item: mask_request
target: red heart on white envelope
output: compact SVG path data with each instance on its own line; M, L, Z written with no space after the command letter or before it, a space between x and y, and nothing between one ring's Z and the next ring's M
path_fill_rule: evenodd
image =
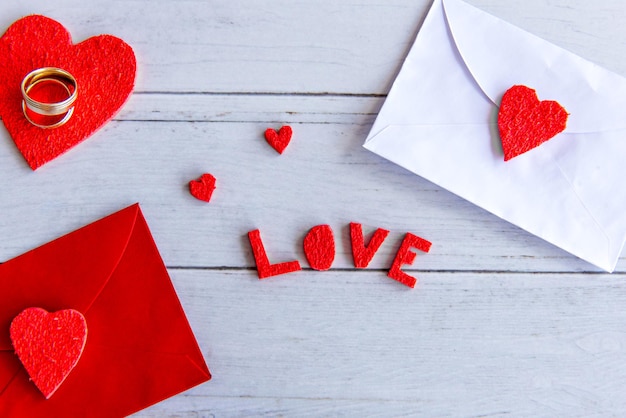
M509 160L538 146L565 130L568 117L567 111L556 101L539 101L535 90L522 85L515 85L504 93L498 113L498 124L505 160Z
M28 308L15 317L11 323L10 330L10 336L17 355L34 383L47 399L51 397L75 367L82 354L87 339L87 326L84 316L79 312L71 309L50 313L41 308Z
M60 155L84 140L100 128L117 113L132 92L136 71L136 61L132 48L120 39L109 35L96 36L74 45L68 32L61 24L44 16L32 15L23 18L12 24L0 39L0 116L16 145L33 170ZM42 129L27 122L22 110L21 82L31 71L44 67L56 67L67 71L76 79L78 93L73 115L65 125L52 129Z

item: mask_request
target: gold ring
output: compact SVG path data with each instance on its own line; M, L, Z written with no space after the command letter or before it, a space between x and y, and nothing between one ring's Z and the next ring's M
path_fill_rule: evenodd
M21 91L23 99L22 104L23 113L28 121L35 126L42 128L56 128L66 123L72 116L74 109L74 103L77 97L78 91L77 83L74 77L68 72L59 68L53 67L44 67L30 72L23 80L21 86ZM53 82L62 86L68 94L67 98L59 102L48 103L35 100L29 96L30 90L41 82ZM52 124L40 124L33 121L28 115L28 110L42 116L57 116L64 115L62 119Z

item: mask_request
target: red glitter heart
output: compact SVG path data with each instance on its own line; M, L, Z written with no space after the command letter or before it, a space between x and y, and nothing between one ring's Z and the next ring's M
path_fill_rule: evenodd
M289 144L292 136L292 128L289 126L282 126L277 133L274 129L268 128L265 132L265 137L268 143L280 154L284 153L283 152Z
M85 345L87 336L87 327L84 316L79 312L74 310L64 310L52 313L40 308L28 308L13 319L10 328L10 336L17 355L34 383L47 399L53 395L79 361Z
M498 115L498 126L504 153L504 160L507 161L536 147L565 130L568 117L567 111L556 101L539 101L535 90L522 85L515 85L504 93Z
M207 173L202 175L199 179L190 181L189 186L191 194L196 198L203 201L208 202L211 200L212 194L216 187L215 185L216 181L215 177L212 175Z
M131 47L118 38L108 35L96 36L74 45L68 32L61 24L44 16L32 15L21 19L12 24L0 39L0 115L11 137L31 168L35 169L65 152L87 138L113 117L127 100L133 89L136 71L136 60ZM44 67L57 67L69 72L77 81L78 92L73 114L66 124L54 129L42 129L27 122L22 110L21 82L27 74L36 69Z

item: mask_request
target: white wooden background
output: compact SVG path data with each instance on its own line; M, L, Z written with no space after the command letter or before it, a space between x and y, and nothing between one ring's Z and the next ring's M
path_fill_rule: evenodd
M621 259L615 274L606 274L363 149L361 145L429 7L430 0L265 0L180 0L59 1L3 0L0 4L1 31L21 16L38 12L60 21L71 31L76 42L104 32L124 38L136 51L139 69L136 91L117 118L86 142L34 173L27 167L3 127L0 132L0 259L6 260L130 204L140 202L213 375L211 381L136 414L140 417L321 416L626 416L626 257ZM626 2L619 0L468 0L476 6L626 76ZM407 230L434 242L430 255L419 254L412 272L421 280L413 291L386 277L386 270ZM338 252L331 272L310 271L303 254L302 239L311 226L327 223L334 228ZM354 271L347 232L350 220L363 223L366 234L381 226L392 232L367 271ZM305 271L258 281L246 233L259 227L272 262L300 259ZM197 201L187 192L187 182L205 172L214 173L219 183L210 205ZM289 123L295 131L292 143L281 157L264 142L263 130Z

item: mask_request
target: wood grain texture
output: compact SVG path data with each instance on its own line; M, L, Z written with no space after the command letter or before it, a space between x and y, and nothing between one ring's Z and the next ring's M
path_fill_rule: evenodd
M171 275L216 378L211 382L147 410L143 416L177 411L178 416L291 416L295 415L386 416L503 416L619 416L626 406L622 393L626 378L623 362L626 346L625 319L626 288L624 275L540 274L423 273L414 292L386 278L382 272L337 273L333 272L301 272L296 275L258 281L253 272L218 273L174 270Z
M361 146L431 3L426 0L357 1L215 0L54 1L4 0L0 5L0 28L27 14L40 13L61 21L79 41L101 33L115 34L134 46L139 66L137 90L115 120L83 144L34 173L27 166L4 129L0 129L0 260L6 260L132 203L140 202L214 377L211 381L135 415L139 417L341 416L623 416L626 412L623 392L626 382L626 257L620 258L615 275L602 274L595 268L369 152ZM620 0L526 0L468 0L472 4L612 70L626 76L626 45L623 40L626 3ZM420 254L410 272L421 279L415 290L406 289L385 274L406 231L433 241L431 254ZM331 272L308 270L301 243L307 230L320 223L333 226L338 252ZM367 236L379 226L392 231L367 270L355 271L352 262L347 224L360 221ZM305 271L258 281L246 233L259 227L271 261L300 260ZM208 171L218 178L211 204L196 201L187 191L187 182ZM281 157L265 143L264 129L291 124L295 137Z
M430 5L429 0L361 0L353 2L340 2L329 0L292 2L288 0L257 1L251 0L220 1L190 0L179 1L161 0L106 0L95 3L75 0L60 0L44 5L35 0L4 0L0 6L0 26L5 27L24 14L41 13L60 21L72 32L75 42L102 33L112 33L122 38L134 47L140 63L137 91L192 92L230 92L386 94ZM619 73L626 74L622 23L626 15L622 0L559 0L548 2L541 0L470 0L478 7Z

